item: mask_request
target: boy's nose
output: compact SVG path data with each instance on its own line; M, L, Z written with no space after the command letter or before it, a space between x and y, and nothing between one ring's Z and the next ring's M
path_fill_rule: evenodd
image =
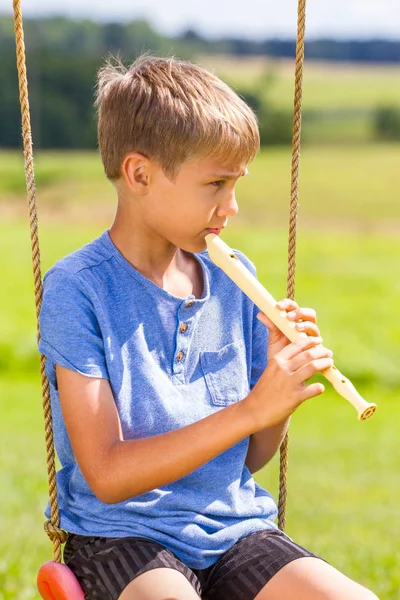
M224 216L228 217L235 216L239 209L235 194L233 191L220 205L217 211L218 216Z

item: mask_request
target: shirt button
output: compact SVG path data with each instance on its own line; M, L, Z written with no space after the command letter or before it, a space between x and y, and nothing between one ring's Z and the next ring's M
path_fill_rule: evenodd
M185 323L181 324L181 325L179 329L180 332L182 333L186 332L187 328L188 330L188 325Z
M190 301L188 301L185 306L187 307L185 308L187 308L191 307L194 303L194 301L192 300Z
M184 356L184 354L181 350L177 355L176 357L177 361L181 361Z

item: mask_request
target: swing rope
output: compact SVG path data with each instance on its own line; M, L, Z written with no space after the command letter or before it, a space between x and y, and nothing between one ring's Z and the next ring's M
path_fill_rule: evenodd
M29 214L30 231L38 340L40 340L39 316L42 303L43 289L41 271L35 180L27 78L26 73L26 61L21 0L13 0L15 38L22 125L22 131L26 184ZM287 291L287 298L294 298L296 260L296 249L298 201L298 189L302 109L302 83L303 77L306 0L298 0L298 15L296 49L295 91L292 151L291 187L289 229ZM40 369L42 389L42 403L44 416L47 468L51 517L44 525L45 531L53 543L54 561L61 562L61 546L67 539L68 533L59 527L60 523L56 477L55 456L49 383L45 371L46 359L40 354ZM283 531L286 524L287 476L288 468L288 434L286 434L280 449L279 497L278 506L279 511L278 525Z
M302 98L304 63L305 30L306 18L306 0L298 0L298 13L296 47L295 76L294 111L293 128L292 151L291 182L290 210L289 221L288 262L287 289L287 298L294 299L295 287L296 255L297 229L299 174L302 116ZM278 526L283 532L286 525L287 484L288 470L288 447L289 437L287 432L280 448L279 498L278 503Z
M23 23L20 0L13 0L14 16L14 26L16 45L17 64L22 123L22 132L26 182L29 216L32 259L36 312L38 341L40 338L39 316L42 303L43 290L41 272L39 240L33 154L27 79L26 72L26 62ZM44 524L46 532L53 543L54 558L55 562L61 562L61 544L67 540L67 533L59 528L59 513L55 461L55 451L53 435L49 383L45 371L45 357L40 354L40 369L42 389L42 401L44 417L47 467L50 505L51 509L51 519Z

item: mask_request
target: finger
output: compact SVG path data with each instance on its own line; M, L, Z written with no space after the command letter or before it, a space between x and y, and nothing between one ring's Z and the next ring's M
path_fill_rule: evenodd
M295 326L296 330L303 332L310 336L320 336L320 331L316 323L305 321L306 322L296 323Z
M305 349L291 359L289 367L292 373L297 371L313 361L324 358L332 358L333 354L332 351L326 348L320 344L310 347Z
M261 312L257 314L258 321L259 320L269 329L275 329L273 328L279 329L263 312Z
M320 331L316 324L311 322L307 322L296 323L295 326L299 332L309 336L316 337L320 337ZM269 329L271 334L280 331L278 327L262 312L257 314L257 318Z
M329 357L325 357L310 361L305 365L301 367L293 374L294 380L300 384L305 382L315 375L315 374L323 371L333 366L333 359Z
M322 343L322 338L320 337L308 336L304 333L300 333L298 339L294 342L288 345L282 350L279 352L279 356L284 360L290 360L301 353L308 349L318 345Z
M325 390L324 384L320 383L313 383L315 384L307 385L303 386L301 391L299 394L299 399L302 403L303 402L309 399L317 396L322 394Z
M295 310L290 310L287 315L287 318L292 321L310 321L316 323L317 319L315 310L308 308L299 308Z
M284 299L277 302L276 307L280 310L287 311L291 311L295 310L299 308L299 305L294 300L287 298Z
M271 320L263 313L258 313L257 318L269 329L269 344L274 343L280 339L284 340L284 345L291 342L280 329L274 324L272 320Z
M269 318L267 317L265 313L261 312L260 312L256 315L259 320L264 323L271 322Z

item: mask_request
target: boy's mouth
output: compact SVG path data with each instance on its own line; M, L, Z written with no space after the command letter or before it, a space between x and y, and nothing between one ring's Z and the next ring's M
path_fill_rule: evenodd
M207 231L208 233L212 233L217 235L221 234L219 233L225 228L223 227L221 228L208 228Z

